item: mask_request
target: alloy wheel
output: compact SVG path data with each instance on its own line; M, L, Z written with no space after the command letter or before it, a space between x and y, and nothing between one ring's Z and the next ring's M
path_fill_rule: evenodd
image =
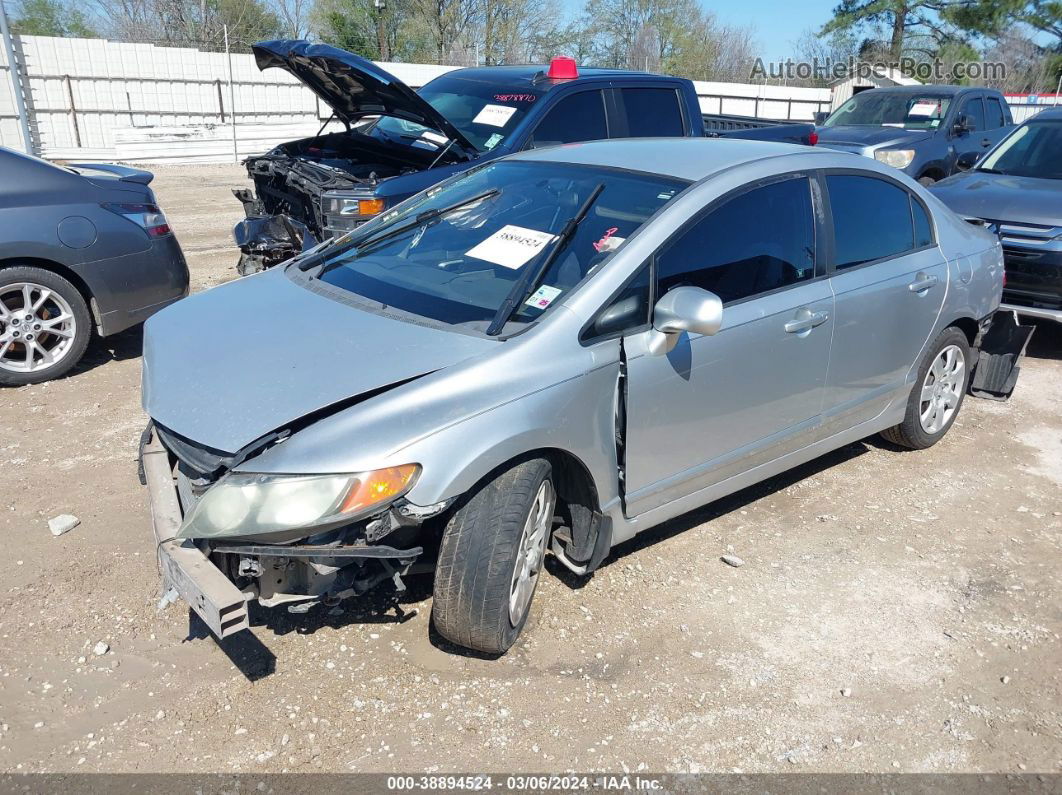
M555 504L554 491L550 480L546 479L540 485L524 525L518 549L518 554L511 581L509 604L509 616L512 626L518 626L528 610L544 560L546 542L552 523Z
M66 300L53 290L38 284L19 282L0 287L0 369L21 373L32 373L51 367L64 359L73 347L76 333L76 322L72 308Z
M957 345L948 345L938 353L927 373L922 386L920 395L919 418L922 429L927 433L936 434L946 427L957 410L965 384L965 358L962 350Z

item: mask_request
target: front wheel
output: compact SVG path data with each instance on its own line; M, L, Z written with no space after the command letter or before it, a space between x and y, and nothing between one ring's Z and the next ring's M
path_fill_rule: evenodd
M508 650L517 639L526 622L543 564L556 506L556 496L549 461L534 458L510 468L482 487L450 519L443 534L435 577L432 619L438 632L453 643L483 652L499 654Z
M927 349L918 370L918 378L909 398L903 423L882 432L882 436L890 442L913 449L926 449L942 439L957 417L965 395L970 375L970 347L965 333L954 327L949 327L942 332Z

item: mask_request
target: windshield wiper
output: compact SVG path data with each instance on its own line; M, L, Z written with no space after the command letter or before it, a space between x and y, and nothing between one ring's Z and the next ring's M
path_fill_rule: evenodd
M1000 171L1000 170L993 168L978 167L976 170L981 172L994 174L998 174L1002 175L1006 172Z
M516 281L485 332L492 337L500 333L516 309L538 286L539 281L546 275L550 267L575 232L579 224L586 216L605 186L602 182L595 187L574 216L566 224L557 237L554 244L534 268L530 268Z
M368 252L368 250L385 241L391 239L446 215L464 206L496 196L502 192L498 189L491 189L474 196L443 207L424 211L416 215L412 221L397 226L352 242L359 256ZM315 266L319 261L319 257L299 264L299 269L305 271Z

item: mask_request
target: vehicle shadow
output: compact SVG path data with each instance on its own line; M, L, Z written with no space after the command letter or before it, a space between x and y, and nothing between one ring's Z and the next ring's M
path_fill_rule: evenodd
M113 361L121 361L138 358L142 355L143 345L143 325L138 325L119 333L105 338L94 335L83 357L65 377L69 378L77 376Z
M633 538L613 547L600 568L613 565L635 552L669 539L683 532L745 507L753 502L789 487L809 477L870 452L871 447L876 446L877 436L847 445L769 479L753 485L640 533ZM578 576L566 568L555 557L549 556L546 564L547 570L569 587L577 590L589 583L593 576Z
M1031 324L1036 326L1036 330L1029 342L1026 355L1032 358L1058 361L1062 359L1062 323L1040 319L1021 318L1021 324Z

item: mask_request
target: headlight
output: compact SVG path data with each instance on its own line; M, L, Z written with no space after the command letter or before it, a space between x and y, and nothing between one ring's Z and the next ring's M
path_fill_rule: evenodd
M915 150L890 150L879 150L875 152L875 159L898 169L904 169L913 161L915 154Z
M330 195L325 195L324 200L324 211L326 215L363 217L377 215L383 211L385 204L384 200L379 198L364 198Z
M405 493L414 483L420 471L419 465L409 464L356 474L304 476L230 473L205 493L185 520L178 535L182 538L206 538L265 535L303 529L309 534L345 524L372 509L382 507Z

